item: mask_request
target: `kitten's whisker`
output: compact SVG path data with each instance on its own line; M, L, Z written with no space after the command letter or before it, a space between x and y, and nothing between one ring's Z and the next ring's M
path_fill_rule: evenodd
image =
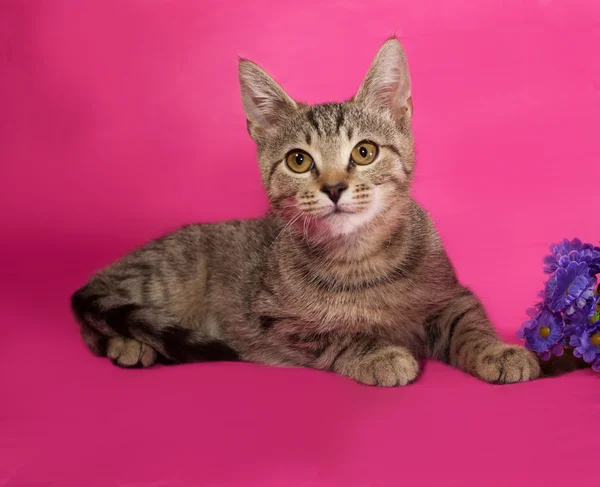
M295 240L296 240L290 233L290 239L296 251L297 252L299 253L300 252L297 246ZM292 226L291 225L287 225L288 233L289 233L292 228ZM295 223L299 217L295 219L294 222Z
M307 224L310 224L313 217L309 215L308 215L306 219L304 220L303 231L303 236L308 246L311 251L315 249L311 246L309 235L306 228Z
M308 216L304 219L303 223L303 227L302 238L305 239L310 249L310 245L307 238L306 231L306 226L309 216Z
M291 226L303 215L299 213L296 217L286 224L284 226L277 236L273 241L268 249L272 249L273 246L276 242L286 230L291 228Z

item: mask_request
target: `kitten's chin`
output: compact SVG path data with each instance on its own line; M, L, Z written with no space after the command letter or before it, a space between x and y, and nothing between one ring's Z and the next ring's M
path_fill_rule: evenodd
M382 193L376 190L373 195L373 200L367 209L359 212L345 211L341 210L333 211L321 219L322 224L326 227L330 235L337 236L351 235L358 232L381 213L382 209Z
M354 234L362 227L372 219L370 218L365 218L366 214L362 213L334 212L321 219L322 226L326 229L329 234L333 236L341 236Z
M338 212L332 213L326 217L327 223L329 226L331 234L336 236L349 235L357 233L381 213L383 206L384 191L383 188L378 188L373 191L373 199L368 208L360 212Z

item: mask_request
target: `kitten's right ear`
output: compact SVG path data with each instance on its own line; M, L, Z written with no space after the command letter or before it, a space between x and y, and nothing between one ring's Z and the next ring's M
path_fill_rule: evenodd
M248 60L240 59L238 71L243 105L248 123L248 129L251 136L255 140L272 127L277 126L280 122L294 113L298 106L273 79L256 64Z

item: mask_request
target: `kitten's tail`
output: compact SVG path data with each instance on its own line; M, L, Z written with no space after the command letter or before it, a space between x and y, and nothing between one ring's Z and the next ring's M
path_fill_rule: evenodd
M542 371L542 377L553 377L574 371L592 367L581 358L574 357L572 350L565 350L562 356L553 356L548 360L539 360Z

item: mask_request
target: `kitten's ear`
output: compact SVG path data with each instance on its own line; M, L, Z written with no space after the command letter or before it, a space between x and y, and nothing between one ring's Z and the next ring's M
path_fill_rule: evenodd
M368 72L354 100L359 103L369 106L390 111L393 117L399 121L406 117L410 119L413 109L410 78L407 60L403 49L397 38L392 37L383 44L372 63Z
M299 107L274 80L257 65L250 61L241 59L238 68L243 107L247 118L250 135L255 139L293 113Z

